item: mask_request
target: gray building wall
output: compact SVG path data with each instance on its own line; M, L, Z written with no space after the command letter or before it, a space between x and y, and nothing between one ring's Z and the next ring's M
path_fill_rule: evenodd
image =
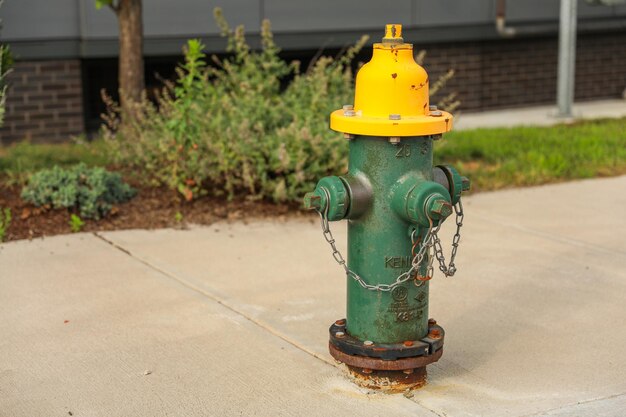
M417 43L422 43L494 39L498 36L494 28L495 0L399 0L392 2L376 0L176 0L144 0L145 51L147 56L179 54L185 39L200 36L211 51L221 51L224 45L212 16L213 7L222 7L226 17L233 26L243 24L253 41L263 18L270 18L278 43L285 49L316 49L320 47L340 47L352 42L365 32L378 38L385 23L400 23L405 25L407 36ZM94 0L6 0L0 11L3 26L0 39L11 44L18 58L26 59L78 57L83 58L117 56L117 22L112 12L106 9L96 10ZM557 31L559 0L510 0L507 4L507 19L510 24L521 26L544 25L548 30ZM580 30L626 27L626 6L607 7L590 5L583 0L579 0Z
M404 24L404 37L418 49L428 50L425 65L432 80L452 69L457 72L444 91L458 93L463 111L553 102L556 91L557 39L559 0L509 0L506 7L507 25L518 28L519 36L509 39L500 38L495 27L495 0L397 0L393 2L364 0L143 0L146 66L146 75L161 73L165 61L173 71L185 41L190 38L201 38L209 52L223 52L226 42L220 35L213 18L213 8L220 6L231 26L244 25L251 45L258 43L258 32L262 19L270 18L277 44L291 55L306 59L320 49L342 48L353 43L364 34L370 34L370 42L380 39L385 22ZM117 20L110 9L96 10L94 0L6 0L0 10L3 27L0 33L2 42L10 44L16 60L9 82L5 123L0 129L0 145L26 139L36 142L58 142L97 128L101 124L100 114L106 110L100 98L101 88L114 95L116 90ZM626 6L610 7L589 5L585 0L579 0L579 25L576 89L576 100L620 96L626 85ZM369 57L366 48L357 60L366 61Z

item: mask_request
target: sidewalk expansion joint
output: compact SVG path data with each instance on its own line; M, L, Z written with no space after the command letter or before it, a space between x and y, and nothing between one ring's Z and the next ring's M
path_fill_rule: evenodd
M133 254L127 249L111 240L108 239L97 232L93 232L93 235L114 248L122 252L130 257L134 260L144 265L166 277L203 296L221 305L241 317L247 320L271 334L279 338L285 342L319 360L330 366L337 368L337 364L319 355L315 352L302 345L297 341L278 331L268 324L250 316L231 305L225 300L220 298L214 294L199 287L190 282L171 273Z
M188 289L193 291L221 305L241 317L249 321L274 336L278 338L318 360L337 369L342 369L340 365L322 356L302 345L300 343L275 329L270 325L252 317L232 306L225 300L206 290L199 287L185 279L181 278L174 274L135 255L129 250L96 232L93 232L93 235L112 247L122 252L133 259L165 277L174 281ZM429 411L434 415L438 417L446 417L446 416L421 403L415 398L405 398L404 399L417 405L425 411Z
M418 400L414 397L412 398L408 398L409 400L410 401L429 411L438 417L448 417L448 415L447 414L443 412L439 412L423 404Z
M567 404L557 407L530 414L526 414L519 417L540 417L546 415L546 413L551 413L555 411L566 409L571 407L575 407L579 405L583 405L612 399L620 397L626 395L626 391L625 393L620 393L598 398L591 399L578 401L574 403Z

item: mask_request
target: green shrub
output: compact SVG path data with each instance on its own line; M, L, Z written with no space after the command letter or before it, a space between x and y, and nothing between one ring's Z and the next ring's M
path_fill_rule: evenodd
M78 210L82 218L93 218L98 219L108 214L114 204L125 202L131 199L135 194L135 190L123 182L119 174L106 171L104 168L98 167L91 168L82 163L71 168L64 169L57 166L51 169L43 170L32 175L27 185L22 191L21 195L24 200L38 206L49 206L53 208L72 208Z
M6 77L9 71L12 59L8 47L4 45L0 45L0 126L2 126L4 121L5 110L6 90Z
M0 209L0 243L3 242L6 236L7 231L11 223L12 220L12 216L11 209L9 208Z
M13 58L10 49L7 45L0 44L0 126L4 125L3 124L5 112L5 108L6 81L6 77L9 72L11 67L13 63ZM0 0L0 6L2 6L3 0ZM1 19L0 24L1 26Z
M76 233L80 232L85 223L84 222L80 217L75 214L72 213L70 217L69 225L72 232L72 233Z
M280 58L267 21L262 26L262 51L251 52L240 27L232 32L218 11L216 16L224 35L228 37L228 50L233 56L223 61L215 60L217 67L207 66L202 44L196 40L189 41L185 50L185 62L179 72L179 79L172 90L164 92L156 106L145 102L140 113L133 122L121 124L118 117L108 119L109 135L118 162L142 169L151 185L165 185L181 193L189 200L202 194L225 195L231 199L236 193L243 193L252 198L268 198L278 201L294 200L309 189L316 180L345 164L345 149L339 135L328 130L327 116L340 103L352 102L352 76L349 64L353 56L363 45L364 39L339 59L321 58L304 74L300 73L296 63L287 63ZM294 80L281 92L281 78L293 74Z
M188 201L203 194L233 196L240 193L252 199L264 198L279 202L299 200L306 191L310 191L319 178L342 171L347 165L347 147L341 135L328 129L328 117L332 111L353 100L353 77L351 62L367 41L365 36L338 58L321 57L314 61L305 72L301 72L297 62L288 63L279 57L279 50L274 42L268 21L264 21L261 30L261 51L252 51L245 40L242 26L232 31L217 8L214 16L228 42L229 58L222 60L212 57L214 66L209 66L201 42L190 40L185 49L185 62L179 70L177 82L162 93L157 104L144 102L131 121L120 122L119 108L109 101L112 111L108 116L105 136L111 144L117 163L141 170L143 179L153 185L165 185L180 192ZM289 76L292 80L285 86L280 83Z

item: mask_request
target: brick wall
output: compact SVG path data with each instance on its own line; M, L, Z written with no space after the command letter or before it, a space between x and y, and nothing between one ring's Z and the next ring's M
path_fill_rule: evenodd
M538 104L555 103L558 43L556 36L550 37L513 39L479 42L463 42L421 45L416 42L415 49L426 49L428 53L424 63L432 81L449 69L455 69L456 73L441 94L456 92L462 103L460 110L471 111ZM81 64L79 60L57 60L53 61L17 61L10 75L5 124L0 130L0 145L26 139L36 142L65 142L73 135L84 133L84 108L81 78ZM626 87L626 31L612 33L580 34L578 40L576 71L576 100L619 98ZM103 74L111 79L92 78L87 80L87 91L98 91L105 85L116 86L117 71L108 71ZM358 60L367 61L371 56L371 51L364 51Z
M8 77L9 86L6 101L6 111L4 125L0 130L0 144L6 144L25 139L34 142L58 142L67 141L70 137L84 132L81 72L80 60L55 60L51 61L17 61Z
M542 38L512 39L495 41L416 46L416 49L427 49L424 65L430 74L431 82L451 68L457 72L447 85L443 93L457 92L462 103L461 110L468 111L520 106L534 104L555 103L558 54L558 41L556 37ZM619 98L626 87L626 32L597 34L582 34L578 36L577 47L575 98L581 100L608 98Z

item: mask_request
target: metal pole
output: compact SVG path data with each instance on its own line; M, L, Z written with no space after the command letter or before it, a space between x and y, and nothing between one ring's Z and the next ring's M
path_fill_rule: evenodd
M572 105L574 97L574 87L575 67L576 45L577 2L577 0L561 0L560 11L559 48L558 70L557 91L558 117L572 118Z

